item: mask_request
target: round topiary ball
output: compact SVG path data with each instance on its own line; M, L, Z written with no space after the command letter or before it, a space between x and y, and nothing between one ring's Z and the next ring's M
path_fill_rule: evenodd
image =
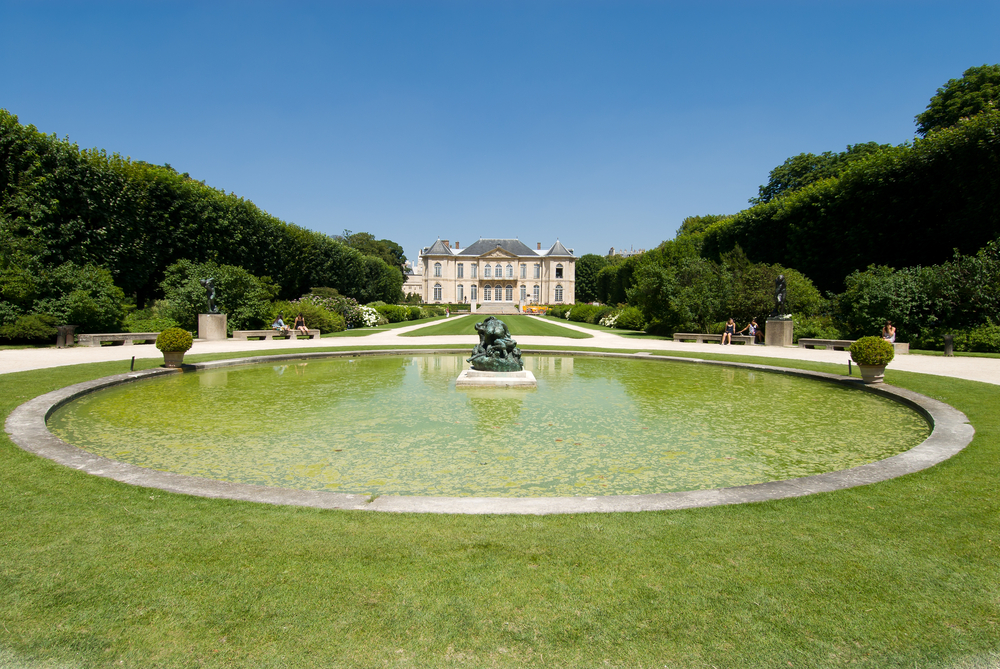
M193 338L190 332L177 327L171 327L160 332L156 340L156 347L163 352L183 352L189 350L193 344Z
M880 337L872 336L867 336L859 339L851 345L850 350L851 356L855 363L861 365L874 365L883 366L888 364L894 357L894 347L892 343Z

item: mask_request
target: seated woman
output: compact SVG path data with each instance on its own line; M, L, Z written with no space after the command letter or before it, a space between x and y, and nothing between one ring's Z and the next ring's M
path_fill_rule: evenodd
M754 338L754 344L760 341L762 333L761 333L758 325L755 319L751 319L751 321L746 327L739 331L739 335L746 331L748 335Z
M735 323L733 318L729 318L726 324L721 343L724 345L728 345L732 343L732 335L735 334Z
M280 312L270 327L275 330L284 335L287 335L289 330L283 321Z
M296 317L293 325L293 329L303 334L309 335L309 330L306 324L303 314L300 312Z

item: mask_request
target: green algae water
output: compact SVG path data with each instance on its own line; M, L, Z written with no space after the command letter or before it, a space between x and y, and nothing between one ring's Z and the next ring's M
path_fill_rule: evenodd
M538 378L538 389L455 389L455 377L467 366L462 355L339 358L232 367L147 380L99 391L62 407L49 420L49 429L66 441L95 454L144 467L217 480L300 489L387 495L462 496L594 496L656 493L743 485L812 475L873 462L912 448L929 436L929 426L920 415L898 403L832 383L737 368L646 360L527 356L524 365Z

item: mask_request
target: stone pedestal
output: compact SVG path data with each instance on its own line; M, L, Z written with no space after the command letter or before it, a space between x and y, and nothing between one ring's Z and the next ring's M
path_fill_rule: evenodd
M767 319L765 329L765 345L770 346L791 346L793 343L793 320Z
M471 301L470 304L471 309L471 313L474 314L477 312L477 305L475 301Z
M202 340L223 340L227 339L227 318L226 314L198 314L198 338Z
M537 382L532 372L526 370L514 372L497 372L473 370L469 369L461 372L456 381L456 388L467 387L512 387L533 388L537 387Z

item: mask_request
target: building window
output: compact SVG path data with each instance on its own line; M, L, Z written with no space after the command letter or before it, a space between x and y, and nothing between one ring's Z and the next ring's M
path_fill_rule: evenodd
M522 303L526 301L526 286L522 285L520 287L520 300ZM522 268L524 267L522 264Z
M562 279L563 277L563 268L562 264L557 264L556 267L555 274L555 278L558 279Z
M484 267L484 275L483 273L484 278L491 278L491 267L489 264L485 264Z
M432 298L436 301L442 301L442 287L439 283L434 285L433 293L434 297Z
M470 288L470 298L471 302L476 302L478 299L478 289L477 285L473 284Z
M533 278L535 279L539 279L541 273L540 269L541 265L536 263L535 265L534 263L534 273Z
M442 267L441 263L435 263L434 268L434 277L441 277L442 275Z
M464 299L464 287L462 284L458 284L457 289L457 301L461 303Z
M460 262L457 266L457 278L464 278L464 264Z
M554 298L557 303L561 303L563 300L563 288L560 284L555 287Z
M495 277L498 278L502 278L503 276L502 272L502 268L500 264L495 265Z
M513 267L511 264L507 264L509 265L506 265L506 278L513 278Z
M476 264L472 264L471 267L471 278L475 279L476 277L477 279L478 269L478 265Z
M491 301L491 286L486 284L483 288L483 301Z
M505 289L505 301L512 302L513 300L513 285L507 285Z
M533 300L535 304L539 303L540 297L540 289L538 285L533 286Z
M520 263L520 278L522 279L526 279L527 275L527 265L522 263L521 265Z

